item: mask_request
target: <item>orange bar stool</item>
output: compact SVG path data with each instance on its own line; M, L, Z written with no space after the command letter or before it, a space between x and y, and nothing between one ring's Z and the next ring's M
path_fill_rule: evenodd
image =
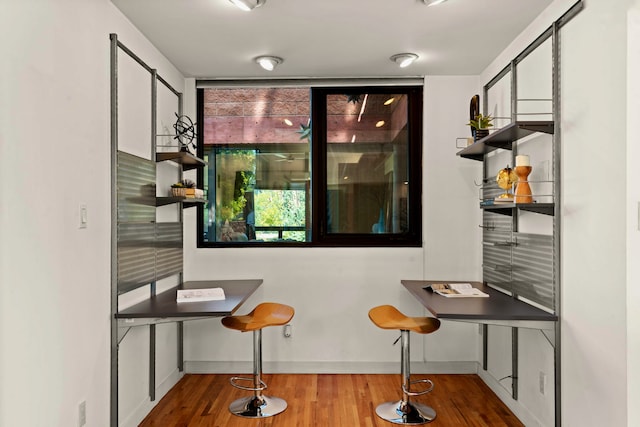
M401 330L401 364L402 386L402 400L383 403L376 408L376 413L380 418L396 424L415 425L427 423L435 419L436 414L433 408L417 402L410 402L410 397L422 395L432 391L434 386L431 380L424 380L410 381L410 331L423 334L429 334L439 329L440 323L439 319L428 317L408 317L390 305L383 305L371 309L368 314L372 322L377 326L383 329ZM418 383L426 383L428 388L418 391L412 391L411 386Z
M294 316L294 309L287 305L268 302L259 304L248 315L235 315L224 317L221 322L225 327L243 332L253 331L253 378L237 377L232 377L229 382L235 387L240 389L254 392L253 396L237 399L229 405L229 412L239 416L249 418L263 418L272 416L284 411L287 407L287 402L281 398L265 396L261 393L268 388L262 380L262 328L270 326L286 325ZM242 385L243 381L252 385Z

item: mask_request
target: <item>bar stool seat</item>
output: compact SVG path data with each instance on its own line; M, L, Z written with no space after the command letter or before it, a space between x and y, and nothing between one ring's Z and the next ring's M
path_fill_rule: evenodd
M285 325L293 318L294 309L287 305L270 302L258 304L248 315L235 315L224 317L221 321L225 327L242 332L252 331L254 355L253 360L253 378L239 377L230 377L230 383L235 387L240 389L254 392L253 396L238 399L230 404L229 411L236 415L247 418L266 418L277 414L287 409L287 402L281 398L262 395L262 391L267 389L267 385L262 380L262 329L269 326ZM247 382L253 384L250 386L242 385L241 382Z
M382 305L371 309L368 314L372 322L377 326L383 329L401 330L401 362L402 386L402 400L383 403L376 408L376 413L379 417L395 424L416 425L427 423L435 419L436 414L433 408L417 402L410 402L410 396L422 395L432 391L434 386L432 380L424 380L410 381L410 331L423 334L429 334L439 329L440 323L439 319L428 317L408 317L391 305ZM427 384L428 388L418 391L412 391L410 386L418 383Z

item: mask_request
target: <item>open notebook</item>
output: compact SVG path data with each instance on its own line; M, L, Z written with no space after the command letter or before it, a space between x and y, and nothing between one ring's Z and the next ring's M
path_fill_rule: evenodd
M435 283L423 288L426 290L436 293L445 297L489 297L489 295L474 287L469 283Z
M218 287L218 288L190 289L183 289L177 291L177 302L192 302L205 301L224 300L225 298L224 290Z

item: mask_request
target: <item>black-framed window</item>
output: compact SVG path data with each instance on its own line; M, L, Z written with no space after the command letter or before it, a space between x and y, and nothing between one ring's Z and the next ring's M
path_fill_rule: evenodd
M422 246L421 172L422 150L422 86L395 86L299 87L221 87L198 89L199 154L209 164L198 176L199 186L205 188L208 206L198 208L198 247L256 246Z

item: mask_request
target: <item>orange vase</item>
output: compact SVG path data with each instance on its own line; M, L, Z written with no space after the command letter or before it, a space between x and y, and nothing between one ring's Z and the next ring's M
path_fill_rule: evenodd
M532 166L517 166L513 169L518 177L518 182L515 191L515 195L514 199L515 203L533 203L533 199L531 190L530 186L528 182L528 177L532 170Z

